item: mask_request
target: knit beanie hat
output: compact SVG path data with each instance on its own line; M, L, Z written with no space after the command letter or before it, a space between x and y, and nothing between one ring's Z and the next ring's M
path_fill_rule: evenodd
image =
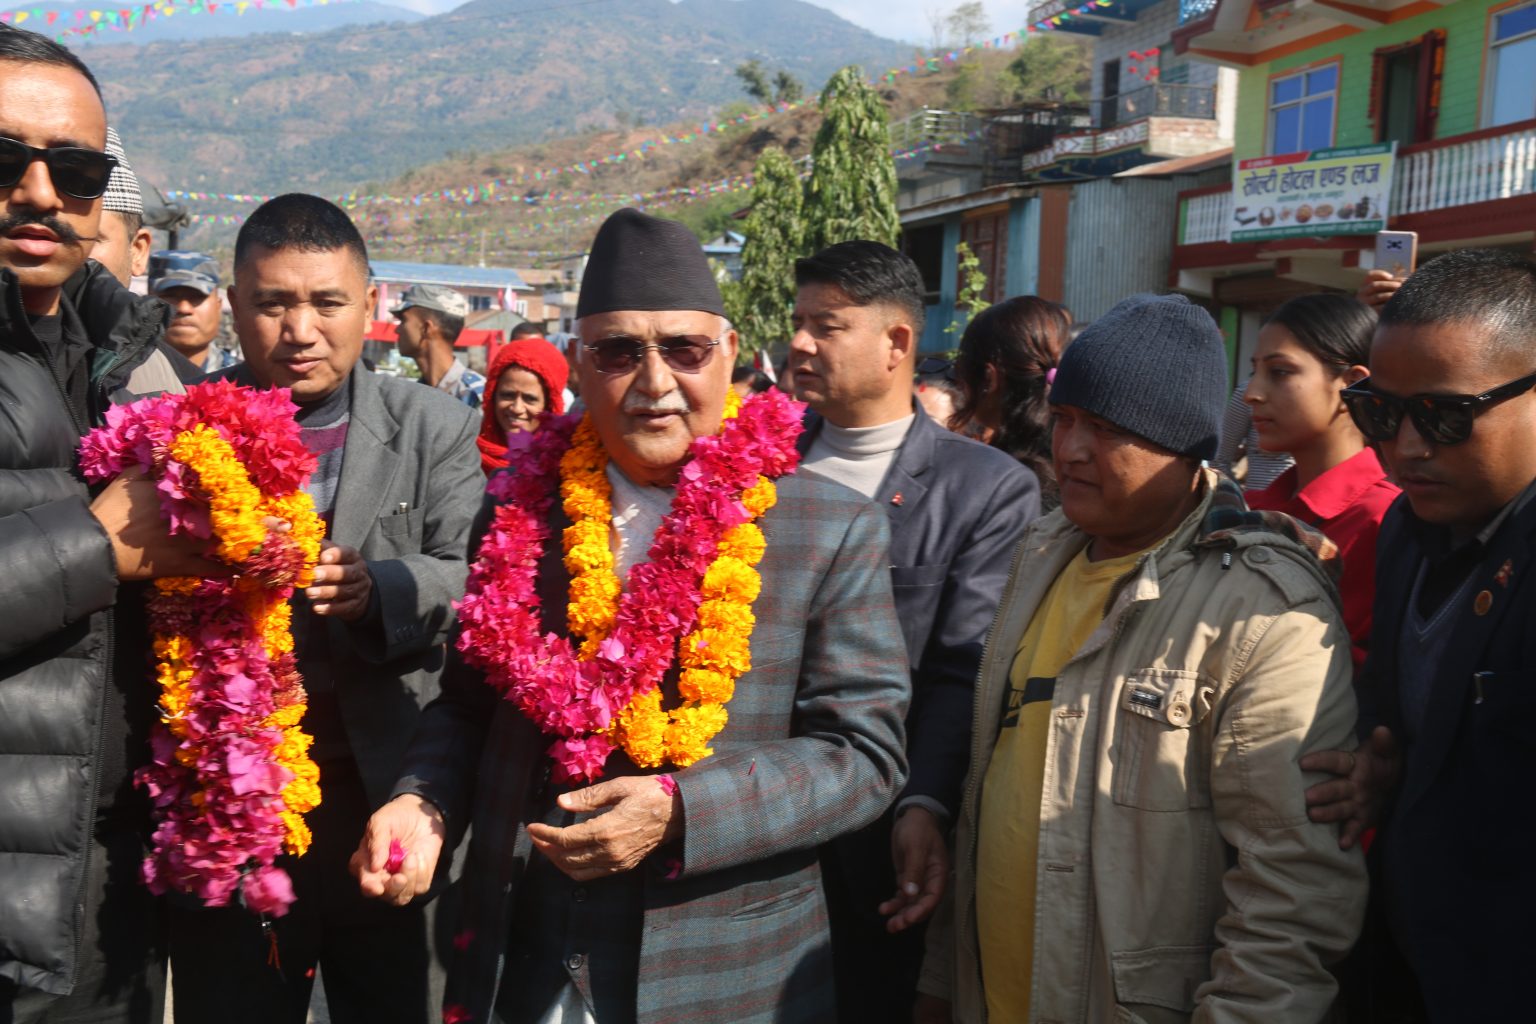
M1086 328L1063 352L1049 396L1051 404L1075 407L1149 441L1170 452L1209 460L1217 453L1222 417L1228 398L1226 355L1221 333L1209 313L1180 295L1157 296L1142 294L1125 299Z

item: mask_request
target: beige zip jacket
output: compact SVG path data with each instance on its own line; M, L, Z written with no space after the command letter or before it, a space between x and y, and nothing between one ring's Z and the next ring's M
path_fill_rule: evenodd
M1302 1024L1327 1018L1337 989L1327 967L1349 951L1361 927L1367 883L1360 853L1338 849L1336 826L1309 823L1302 793L1314 781L1296 763L1304 753L1355 745L1350 646L1332 584L1294 520L1246 511L1234 486L1208 470L1202 505L1117 588L1103 622L1059 675L1053 697L1042 801L1030 1022L1037 1024L1168 1024L1185 1021ZM1021 542L980 670L967 789L957 826L954 882L930 929L920 991L953 1001L955 1022L987 1021L975 913L979 792L998 734L1010 669L1022 636L1055 578L1089 541L1058 512L1037 522Z

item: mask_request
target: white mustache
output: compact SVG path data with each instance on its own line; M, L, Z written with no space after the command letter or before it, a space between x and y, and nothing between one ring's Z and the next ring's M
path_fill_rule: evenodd
M636 415L686 414L691 410L685 397L677 389L658 398L651 398L633 393L626 396L621 409L624 414Z

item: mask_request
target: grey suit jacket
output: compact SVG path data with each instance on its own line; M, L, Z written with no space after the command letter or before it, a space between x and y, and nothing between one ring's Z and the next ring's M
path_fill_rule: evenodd
M353 624L327 619L343 723L370 800L377 806L388 798L421 709L437 695L445 657L444 644L454 624L453 602L462 596L467 572L467 539L485 485L475 441L480 421L473 411L443 393L413 381L375 374L360 367L353 370L351 410L330 540L359 549L372 576L377 613ZM255 384L244 363L210 376Z
M448 1001L487 1021L499 986L509 1024L536 1019L566 983L575 983L605 1024L701 1021L810 1024L834 1017L829 941L816 847L873 820L887 807L903 781L902 724L909 696L906 659L891 600L885 517L858 494L807 473L781 479L778 503L760 521L768 542L751 644L753 668L740 679L712 757L673 774L684 803L685 837L629 872L578 886L531 850L523 825L531 821L572 823L553 803L561 789L548 782L547 738L455 656L441 696L425 712L397 791L419 794L442 808L452 834L473 820L461 948L450 971ZM539 591L546 628L563 634L567 578L555 542L541 561ZM619 753L607 763L610 776L639 772ZM556 508L553 537L564 525Z
M904 634L913 687L913 700L907 722L910 777L901 798L920 796L939 804L952 818L957 816L968 761L973 690L986 637L995 616L1015 547L1040 510L1040 487L1034 474L1007 454L942 428L914 403L915 419L874 499L887 515L891 533L889 562L897 614ZM798 448L806 453L823 426L822 417L810 412Z

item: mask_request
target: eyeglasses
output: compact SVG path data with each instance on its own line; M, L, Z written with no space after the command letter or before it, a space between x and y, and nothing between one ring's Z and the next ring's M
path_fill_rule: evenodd
M941 376L944 380L954 381L956 377L955 361L946 358L930 356L923 359L918 363L915 369L916 374L920 376Z
M706 335L682 335L663 338L654 343L645 343L634 337L615 335L584 346L598 372L606 374L624 374L636 370L649 350L656 350L669 368L681 373L695 373L704 368L711 360L715 349L724 338L711 338Z
M1412 421L1418 433L1426 440L1436 445L1451 446L1463 443L1470 437L1476 417L1496 405L1536 388L1536 372L1477 395L1438 395L1422 394L1403 398L1371 390L1368 378L1346 388L1341 393L1354 422L1368 440L1376 443L1396 439L1405 415Z
M16 140L0 137L0 188L14 187L21 180L32 162L41 160L46 164L54 187L72 198L91 200L101 197L106 190L112 171L118 164L117 158L109 154L80 147L65 146L49 148L33 147Z

